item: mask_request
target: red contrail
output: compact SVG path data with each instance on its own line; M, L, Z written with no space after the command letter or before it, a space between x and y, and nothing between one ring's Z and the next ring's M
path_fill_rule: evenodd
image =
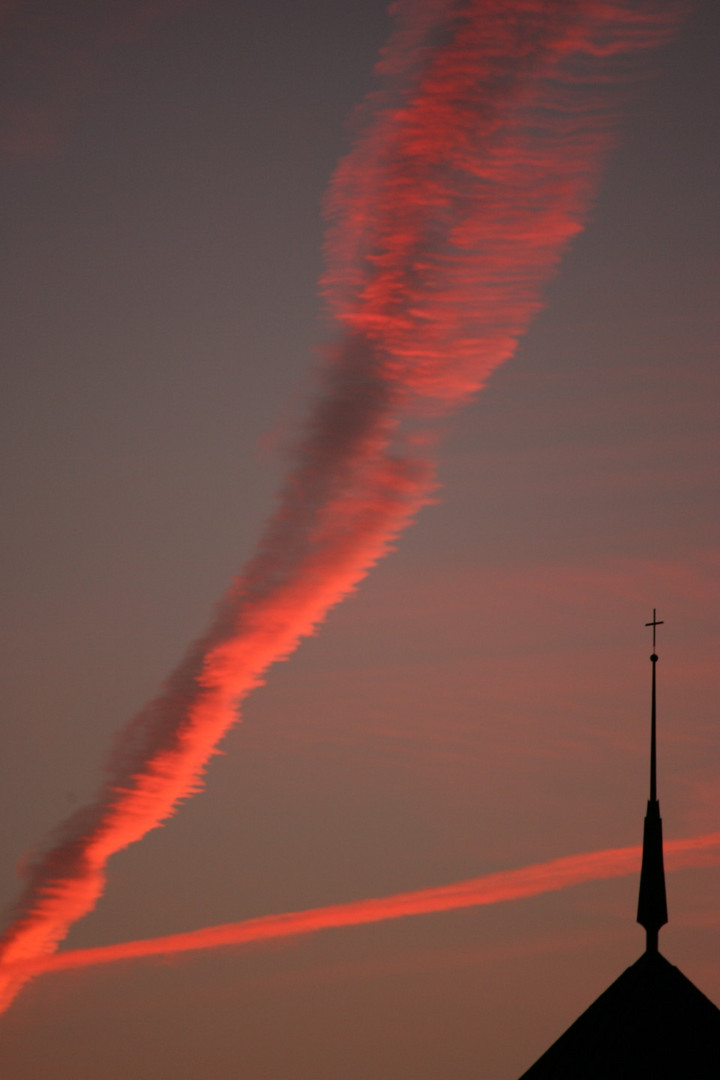
M643 0L402 0L392 6L399 23L378 67L385 87L366 102L365 126L332 182L329 197L328 271L323 284L337 332L323 374L324 386L307 422L280 503L248 565L223 598L211 628L191 648L162 691L119 736L98 799L67 820L29 870L27 886L1 944L0 960L8 966L52 953L74 922L93 908L103 891L108 858L169 818L180 801L199 790L204 769L219 740L236 719L238 706L274 662L287 657L385 553L431 495L434 484L427 434L412 428L466 401L506 358L540 306L540 293L569 241L582 227L617 112L614 88L628 80L627 57L668 37L674 21ZM9 967L0 1004L9 1002L21 983Z
M19 966L24 975L31 975L142 958L237 945L253 944L335 928L347 927L490 904L530 897L584 883L636 873L640 867L641 849L639 845L563 857L511 871L493 873L444 886L301 911L267 916L150 939L143 939L106 946L68 951ZM720 832L666 842L667 870L673 870L718 864L720 860Z

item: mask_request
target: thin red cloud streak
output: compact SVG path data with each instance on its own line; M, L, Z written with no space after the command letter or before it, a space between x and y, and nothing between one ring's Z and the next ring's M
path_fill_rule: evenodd
M43 973L136 959L237 945L254 944L336 928L356 926L406 917L423 915L526 898L588 882L622 876L639 871L641 852L640 845L568 856L514 870L493 873L443 886L303 911L273 915L176 934L101 947L73 950L23 965L25 971L34 975ZM673 870L716 864L720 858L720 832L666 842L667 870Z
M631 57L668 36L674 21L644 0L403 0L393 6L399 25L378 66L385 86L366 103L364 127L332 182L329 197L328 271L323 285L337 330L324 370L324 383L296 451L295 464L255 554L220 603L214 622L188 652L159 695L118 737L98 799L67 820L29 870L27 886L1 942L5 966L52 953L72 923L92 909L103 891L108 858L169 818L180 801L198 790L208 758L237 715L237 707L273 663L286 657L362 579L431 496L434 482L427 437L408 429L466 401L510 354L540 304L540 293L570 239L581 229L617 113L616 89L629 78ZM1 1001L10 1002L21 981L9 969Z

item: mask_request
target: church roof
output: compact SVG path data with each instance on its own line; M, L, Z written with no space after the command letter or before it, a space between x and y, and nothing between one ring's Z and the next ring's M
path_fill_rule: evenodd
M720 1080L720 1010L658 951L658 934L667 921L661 816L657 793L656 758L656 628L661 624L653 610L652 630L653 634L651 701L650 792L644 825L643 848L637 921L646 929L646 952L613 983L523 1075L520 1080L661 1080Z
M614 982L522 1076L521 1080L641 1080L717 1080L720 1075L720 1010L675 967L658 952L646 952Z

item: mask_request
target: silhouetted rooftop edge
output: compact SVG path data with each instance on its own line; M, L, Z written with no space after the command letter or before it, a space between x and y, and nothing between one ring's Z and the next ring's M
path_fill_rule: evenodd
M720 1075L720 1009L659 952L646 952L614 982L522 1076L519 1080L565 1080L621 1080L625 1078L663 1080L717 1080Z

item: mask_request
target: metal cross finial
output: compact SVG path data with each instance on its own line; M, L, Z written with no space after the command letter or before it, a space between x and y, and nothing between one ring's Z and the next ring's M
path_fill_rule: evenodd
M665 624L663 620L658 621L656 618L656 609L653 609L653 621L645 624L647 628L648 627L652 626L653 630L653 652L655 652L656 642L656 630L657 626Z

